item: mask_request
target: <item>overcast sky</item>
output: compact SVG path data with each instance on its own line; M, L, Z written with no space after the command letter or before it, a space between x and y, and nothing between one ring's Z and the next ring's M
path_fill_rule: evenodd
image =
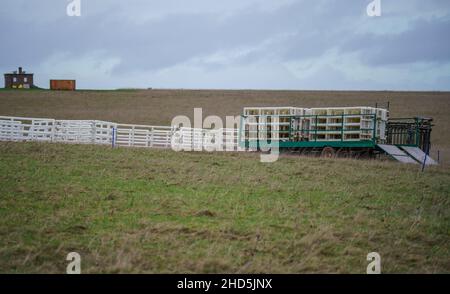
M365 9L371 0L81 0L81 16L68 16L65 10L70 0L0 0L0 71L10 72L20 65L35 74L35 84L48 88L48 80L61 78L76 79L78 88L122 88L131 87L148 88L304 89L431 90L450 90L450 0L381 0L381 16L369 17Z

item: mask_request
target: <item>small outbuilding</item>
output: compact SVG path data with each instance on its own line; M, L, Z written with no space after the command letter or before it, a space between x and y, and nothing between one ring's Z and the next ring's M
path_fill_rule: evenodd
M53 90L62 90L75 91L76 89L76 80L50 80L50 89Z
M34 88L33 73L27 73L23 71L22 67L19 67L18 70L11 73L6 73L4 74L5 84L5 88L12 89L25 89Z

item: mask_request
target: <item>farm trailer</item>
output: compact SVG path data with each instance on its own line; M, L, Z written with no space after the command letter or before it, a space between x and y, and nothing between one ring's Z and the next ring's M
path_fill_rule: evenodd
M387 153L391 158L407 163L417 163L436 164L433 160L424 154L429 153L432 127L432 118L411 118L389 119L389 110L381 108L365 107L300 108L294 107L245 107L241 116L239 136L239 143L241 147L255 150L267 150L274 146L278 146L280 152L287 152L326 157L341 157L368 158Z

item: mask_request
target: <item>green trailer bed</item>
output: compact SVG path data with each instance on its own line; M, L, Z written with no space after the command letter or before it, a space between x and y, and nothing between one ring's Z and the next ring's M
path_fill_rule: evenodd
M248 122L248 116L242 115L238 139L240 147L249 149L266 151L272 149L296 151L313 151L327 157L343 154L347 157L352 154L358 157L362 154L375 154L386 153L386 150L380 147L390 145L394 147L418 147L427 153L430 147L430 138L432 123L432 119L426 118L413 118L388 120L384 132L380 132L379 125L380 121L376 114L364 115L366 119L370 117L370 128L348 129L344 122L346 117L357 117L357 115L343 115L293 115L259 116L258 121L252 124ZM338 118L340 123L335 123L333 130L319 130L318 121L331 118ZM366 134L370 139L347 140L345 134L358 132ZM317 136L318 133L325 134L332 131L340 139L322 140ZM301 122L308 120L307 129ZM263 116L266 123L260 123ZM284 122L274 124L274 120ZM279 127L274 131L274 126ZM257 136L251 137L250 133ZM280 124L284 127L280 130Z

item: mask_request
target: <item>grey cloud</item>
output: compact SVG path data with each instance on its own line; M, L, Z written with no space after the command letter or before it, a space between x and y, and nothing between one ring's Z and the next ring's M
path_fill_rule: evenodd
M364 61L371 65L378 66L394 64L417 62L450 62L450 38L448 37L450 32L450 18L444 18L431 21L420 20L415 22L410 30L397 35L382 36L376 35L357 36L348 41L343 47L343 50L358 50L363 51Z
M78 58L102 51L106 57L120 58L121 63L114 68L112 74L117 77L145 72L150 73L176 66L197 58L205 71L220 71L226 68L249 66L253 64L286 63L317 58L334 48L339 54L358 52L362 59L354 61L373 67L388 67L396 64L420 62L450 63L450 42L446 36L450 33L449 6L445 0L427 1L428 5L421 1L383 1L383 17L368 20L364 8L370 1L355 0L351 1L329 0L310 0L298 1L272 9L258 9L254 1L246 5L236 5L236 9L229 9L226 13L216 9L198 7L198 12L193 9L179 9L175 6L166 8L163 1L158 2L158 9L163 9L160 17L146 18L146 12L152 9L152 1L102 1L84 0L84 12L81 18L71 18L64 15L66 1L16 1L6 0L0 9L0 26L5 29L0 31L0 50L3 57L0 61L0 69L9 71L20 65L30 68L36 68L53 56L66 53L69 58ZM364 87L364 82L343 79L343 74L330 65L326 75L321 79L305 83L306 79L298 82L299 88L309 84L318 88L342 84ZM369 31L377 26L384 27L387 31L395 18L410 18L408 29L397 34L382 34ZM257 48L223 63L206 62L202 59L217 52L238 51L242 48ZM249 84L260 84L255 77L249 76ZM357 30L363 22L368 26L368 31ZM442 87L447 79L443 76L436 84ZM136 13L136 21L125 13ZM174 88L181 81L173 79ZM130 5L140 5L136 8L130 9ZM401 15L403 7L408 14Z

